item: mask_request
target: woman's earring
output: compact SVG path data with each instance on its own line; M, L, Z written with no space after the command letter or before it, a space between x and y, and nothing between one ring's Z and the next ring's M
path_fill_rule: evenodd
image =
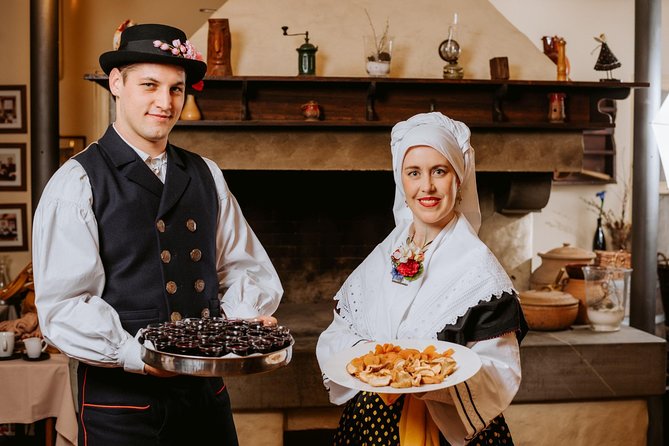
M459 205L462 201L462 197L461 190L462 189L458 188L456 196L456 203Z

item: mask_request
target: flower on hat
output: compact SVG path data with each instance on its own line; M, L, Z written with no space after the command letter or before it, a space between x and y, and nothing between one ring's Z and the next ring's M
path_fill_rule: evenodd
M189 59L203 61L203 57L201 53L196 50L189 40L182 43L178 38L169 43L159 40L155 40L153 43L154 47L158 48L163 51L169 52L176 57L183 57Z
M189 59L203 61L203 57L201 53L197 51L188 39L183 43L178 39L174 39L171 44L160 40L154 40L153 43L154 47L158 48L163 51L169 52L174 56ZM201 80L190 87L197 91L202 91L205 83Z

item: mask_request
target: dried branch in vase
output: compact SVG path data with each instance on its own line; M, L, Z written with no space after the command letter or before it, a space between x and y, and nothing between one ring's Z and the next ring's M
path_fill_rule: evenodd
M372 30L372 34L374 42L374 47L375 49L374 54L370 54L367 58L371 61L383 61L388 62L392 58L388 50L389 38L388 34L389 28L389 21L390 20L386 19L385 29L380 37L378 37L370 16L366 8L365 13L368 19L370 26Z

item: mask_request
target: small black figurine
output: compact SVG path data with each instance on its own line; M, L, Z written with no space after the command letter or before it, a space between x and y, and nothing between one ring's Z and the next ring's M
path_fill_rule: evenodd
M606 71L607 75L607 79L600 79L600 81L620 81L612 77L611 70L621 67L621 64L611 51L607 43L605 34L600 34L600 37L594 37L595 40L600 43L600 52L597 60L594 69L598 71Z

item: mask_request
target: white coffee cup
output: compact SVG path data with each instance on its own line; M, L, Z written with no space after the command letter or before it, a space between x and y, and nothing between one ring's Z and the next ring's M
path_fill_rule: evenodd
M2 331L0 334L0 357L8 357L12 356L14 350L15 334L13 331Z
M23 340L27 356L32 359L40 358L41 353L45 351L47 347L47 343L43 338L35 337L31 337Z

